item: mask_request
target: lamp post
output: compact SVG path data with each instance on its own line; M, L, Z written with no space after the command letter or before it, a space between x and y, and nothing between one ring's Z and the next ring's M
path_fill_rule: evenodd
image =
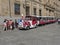
M9 13L10 19L12 17L11 14L11 5L10 0L9 1Z

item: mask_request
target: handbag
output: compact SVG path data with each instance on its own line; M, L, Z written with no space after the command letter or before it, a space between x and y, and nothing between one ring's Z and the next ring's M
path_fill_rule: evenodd
M12 29L12 26L10 26L10 29Z

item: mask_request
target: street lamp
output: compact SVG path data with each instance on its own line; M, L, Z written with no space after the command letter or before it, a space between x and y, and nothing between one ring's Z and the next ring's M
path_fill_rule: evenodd
M11 5L10 0L9 1L9 13L10 19L12 17L11 14Z

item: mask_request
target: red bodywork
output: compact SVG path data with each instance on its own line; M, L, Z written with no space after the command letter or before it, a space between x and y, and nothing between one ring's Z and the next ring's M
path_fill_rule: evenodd
M44 25L46 23L42 20L40 20L39 24Z
M37 23L37 18L34 16L27 16L24 18L29 18L30 21L32 21L32 25L38 24Z
M24 20L23 25L24 26L30 26L30 23L28 21Z
M32 25L33 25L37 24L37 20L35 19L32 20Z

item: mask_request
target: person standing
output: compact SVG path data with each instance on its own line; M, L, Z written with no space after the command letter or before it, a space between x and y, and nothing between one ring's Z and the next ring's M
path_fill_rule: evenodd
M9 27L12 31L12 22L14 21L10 20L9 21Z
M15 27L18 28L18 24L16 18L15 21Z
M7 27L6 18L3 23L3 30L6 31L7 29Z
M6 21L7 25L7 30L9 30L10 29L9 20Z
M11 26L12 24L12 31L14 28L14 23L13 20Z

